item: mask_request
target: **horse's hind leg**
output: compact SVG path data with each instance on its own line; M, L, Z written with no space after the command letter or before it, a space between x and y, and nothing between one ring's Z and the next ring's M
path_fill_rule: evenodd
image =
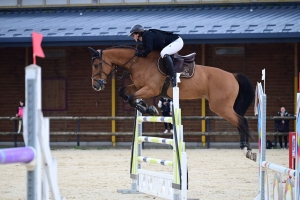
M250 135L251 137L248 125L248 122L246 118L242 116L239 116L239 124L237 128L240 134L240 147L246 157L254 161L256 161L256 153L252 153L252 151L249 140Z
M221 107L217 106L215 107L211 107L211 110L228 121L229 122L236 126L240 134L240 147L246 157L255 161L253 156L252 153L251 148L248 152L247 148L248 150L247 143L248 145L248 140L250 133L249 131L247 119L242 116L238 115L230 106L224 105Z
M241 143L241 147L244 147L244 152L247 152L246 157L255 161L256 161L256 154L252 152L251 147L249 142L249 138L252 138L252 135L249 129L247 120L244 116L247 110L251 104L254 98L254 90L252 85L250 81L244 76L240 74L235 74L235 77L238 82L239 86L239 91L233 107L235 112L239 115L239 120L238 129L241 135L241 142L246 142L245 143ZM245 138L242 137L244 136Z
M243 151L247 158L252 159L250 160L256 161L256 153L252 153L252 150L250 145L249 138L252 138L252 135L250 130L249 129L248 121L247 120L244 116L247 110L251 103L251 95L249 98L243 99L241 96L241 94L239 94L235 102L234 106L234 110L237 114L239 116L238 125L237 127L240 134L240 147Z

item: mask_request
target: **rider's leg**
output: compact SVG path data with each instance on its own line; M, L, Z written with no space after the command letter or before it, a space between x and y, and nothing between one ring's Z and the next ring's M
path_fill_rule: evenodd
M176 53L182 49L183 45L183 40L179 37L178 39L171 43L163 49L162 50L160 54L163 59L164 63L167 67L168 71L172 78L172 86L175 87L176 85L176 71L175 73L173 62L170 56Z
M176 71L175 73L173 62L170 56L171 55L165 54L163 58L164 64L167 67L168 71L171 76L172 82L172 87L175 87L176 85Z

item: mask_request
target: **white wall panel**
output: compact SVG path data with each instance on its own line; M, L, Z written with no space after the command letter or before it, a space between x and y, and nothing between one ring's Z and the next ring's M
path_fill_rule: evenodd
M25 6L32 6L30 5L34 6L39 5L43 5L43 0L22 0L22 5Z
M149 0L149 3L169 3L173 2L173 0Z
M3 6L17 6L17 0L0 0L0 7Z
M100 0L100 5L102 3L103 4L107 3L111 4L122 3L122 0Z
M67 4L67 0L46 0L46 5L66 5Z
M92 4L93 2L93 0L70 0L70 4Z
M146 0L124 0L125 3L145 3L148 1Z
M204 0L176 0L177 2L184 3L198 2L202 2ZM215 1L216 2L221 0L208 0L211 1Z

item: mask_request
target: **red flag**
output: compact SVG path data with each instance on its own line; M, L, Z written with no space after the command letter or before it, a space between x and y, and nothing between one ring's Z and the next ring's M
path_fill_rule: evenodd
M41 57L45 57L44 53L41 47L41 43L42 41L43 35L35 32L32 32L32 36L33 50L33 54L34 64L36 64L35 62L35 58L36 56Z

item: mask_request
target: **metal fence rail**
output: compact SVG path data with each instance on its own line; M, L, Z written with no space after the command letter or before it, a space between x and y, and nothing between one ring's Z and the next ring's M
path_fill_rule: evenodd
M108 116L50 116L46 118L48 118L51 120L118 120L116 121L121 120L119 121L126 120L134 120L134 117L128 116L124 117L118 116L114 117ZM185 120L225 120L221 117L217 116L182 116L182 119ZM293 116L286 117L274 116L267 116L266 119L269 120L279 120L281 119L294 120L297 118ZM0 117L0 120L20 120L20 118L16 117ZM258 119L257 116L245 116L246 119L251 120L256 120Z
M80 136L86 135L93 136L131 136L133 132L80 132L80 121L89 120L100 120L112 121L114 120L119 121L130 120L134 120L134 117L128 116L124 117L118 116L114 117L108 116L50 116L49 119L54 120L77 121L77 132L50 132L50 135L76 135L77 139L77 146L80 146ZM206 128L207 132L183 132L187 136L201 136L203 135L207 137L207 148L210 148L210 136L240 135L238 132L210 132L210 125L209 121L214 120L225 120L218 116L182 116L182 120L205 120L209 123L206 123ZM21 119L17 117L0 117L0 120L5 121L14 121L14 131L10 132L0 132L0 136L3 135L14 135L14 146L17 147L17 136L20 135L16 133L17 121ZM267 120L274 121L284 119L294 120L297 118L293 116L288 117L270 116L266 116ZM154 132L148 132L147 135L152 136L166 136L168 137L172 135L168 132L167 134ZM274 142L277 146L277 135L282 135L282 133L276 132L274 126L274 132L268 132L267 135L274 135ZM257 116L244 116L249 120L257 120ZM257 135L257 132L253 132L254 135Z

